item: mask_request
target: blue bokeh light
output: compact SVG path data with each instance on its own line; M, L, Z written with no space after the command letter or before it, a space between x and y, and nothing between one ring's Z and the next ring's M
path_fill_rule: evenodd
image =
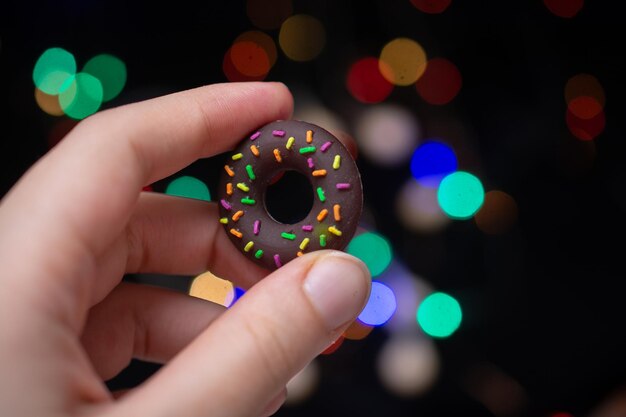
M416 148L412 157L410 165L411 172L413 176L422 186L430 188L437 188L444 177L449 174L457 170L458 162L455 154L452 148L446 144L432 140L425 142Z
M379 326L387 322L392 317L396 310L397 304L395 295L391 289L386 285L380 282L374 281L372 283L370 296L366 305L358 317L360 321L368 325L375 326Z

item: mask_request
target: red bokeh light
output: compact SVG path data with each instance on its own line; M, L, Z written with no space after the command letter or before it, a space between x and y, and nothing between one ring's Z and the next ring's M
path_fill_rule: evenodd
M342 344L345 339L343 336L341 336L336 340L324 350L321 354L325 355L329 355L335 352Z
M585 96L579 96L569 101L568 106L568 110L575 116L579 118L587 120L593 118L603 111L603 106L598 100L593 97Z
M232 82L253 81L261 81L266 77L267 73L262 75L254 76L244 74L239 71L235 66L232 60L231 53L232 48L229 48L226 52L224 56L223 64L222 68L225 75L228 80Z
M566 122L569 129L572 134L579 139L585 141L593 140L594 139L603 132L606 122L604 111L600 111L597 115L589 119L584 119L577 117L568 109L566 113Z
M379 69L379 62L377 58L371 57L367 57L357 61L349 68L347 79L347 89L355 99L364 103L378 103L386 99L393 89L393 85L383 77Z
M571 18L575 16L582 8L584 4L584 0L544 0L544 3L548 10L557 16L564 18Z
M444 12L448 8L451 3L451 0L411 0L411 2L416 8L425 13L434 14L438 14Z
M426 69L423 75L416 83L416 89L420 96L427 102L434 105L441 105L449 103L458 93L462 85L462 77L457 67L451 62L444 58L434 58L427 61Z

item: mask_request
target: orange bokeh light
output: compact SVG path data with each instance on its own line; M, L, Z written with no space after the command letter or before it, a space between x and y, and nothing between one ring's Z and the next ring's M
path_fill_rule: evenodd
M474 219L479 229L485 233L492 235L501 234L509 230L515 223L518 217L518 209L515 200L509 194L497 190L493 190L486 193L483 205L475 215Z
M265 77L270 69L270 60L266 51L260 46L257 43L249 41L239 41L234 43L230 49L230 57L234 67L237 71L246 76L255 77Z
M274 41L270 36L263 32L259 31L247 31L238 36L233 43L235 44L239 42L246 41L255 43L265 50L270 64L270 68L274 66L276 62L277 58L277 49L276 45Z
M248 75L244 74L237 69L234 64L231 55L232 47L226 51L224 56L222 68L225 75L228 80L232 82L253 81L260 81L265 79L267 73L261 75L255 76Z

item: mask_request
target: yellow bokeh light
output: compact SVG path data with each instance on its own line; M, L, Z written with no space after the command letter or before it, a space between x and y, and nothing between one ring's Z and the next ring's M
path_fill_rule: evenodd
M281 27L279 35L279 45L287 57L295 61L303 62L311 60L317 57L324 48L326 40L326 35L324 27L318 19L308 15L301 14L290 17L284 21Z
M60 105L58 98L58 95L49 95L45 93L38 88L35 88L35 99L38 105L41 109L48 114L55 116L63 116L64 112Z
M407 86L413 84L422 76L426 69L427 57L423 48L416 41L406 38L398 38L391 41L384 46L381 52L379 60L379 69L384 78L395 85L402 86Z
M235 290L233 284L229 281L220 278L208 271L194 278L190 287L189 295L219 304L228 307L232 304L235 296Z
M277 51L276 46L274 40L270 36L263 32L259 31L247 31L238 36L235 40L234 43L245 41L254 43L258 45L265 50L266 53L269 60L270 67L273 67L276 62L277 58Z

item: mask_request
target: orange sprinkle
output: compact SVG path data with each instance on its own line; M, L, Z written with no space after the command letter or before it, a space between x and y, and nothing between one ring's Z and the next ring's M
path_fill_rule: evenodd
M259 151L257 146L255 145L251 145L250 148L251 152L257 157L259 156Z
M233 193L233 188L232 183L227 183L226 186L226 191L227 195L232 195Z
M333 208L334 212L334 217L335 221L340 221L341 219L340 211L341 207L339 204L335 204Z
M317 217L317 219L320 223L321 222L324 220L328 213L328 210L326 209L324 209L320 211Z
M238 238L242 238L243 234L239 231L234 229L230 229L230 233L237 237Z
M303 252L302 251L298 251L297 254L298 257L303 256Z
M325 169L322 169L318 170L314 170L312 173L313 176L315 177L326 176L327 172Z
M239 210L232 216L232 220L236 222L236 221L240 220L238 219L244 215L244 211L243 210Z
M307 130L306 135L306 141L307 143L311 143L313 140L313 131L311 130Z
M274 149L273 152L273 153L278 163L282 162L282 160L280 152L278 149Z
M229 176L232 177L236 176L235 175L234 171L227 165L225 165L224 168Z

